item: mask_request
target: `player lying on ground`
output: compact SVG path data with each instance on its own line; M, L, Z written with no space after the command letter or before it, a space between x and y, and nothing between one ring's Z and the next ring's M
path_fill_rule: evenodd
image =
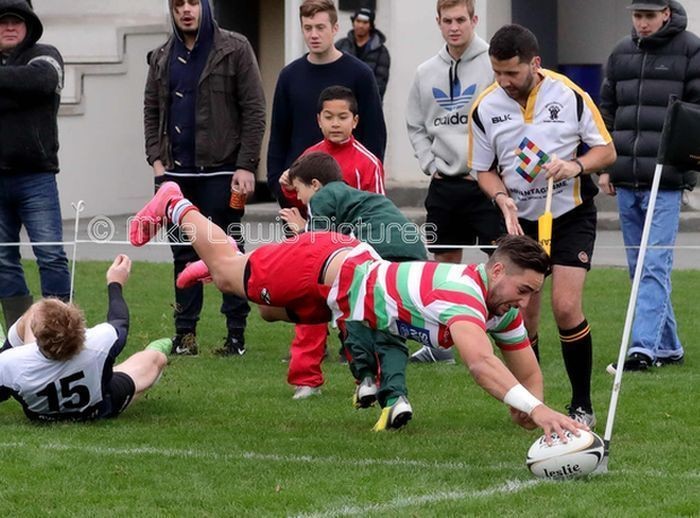
M52 298L42 300L34 304L10 329L0 357L0 402L14 397L22 406L29 419L41 421L74 420L85 420L116 417L157 381L167 363L166 352L170 351L170 339L162 339L152 343L144 350L136 353L117 366L112 365L125 345L129 326L128 308L122 295L122 288L129 276L131 261L126 255L119 255L107 271L109 306L106 323L87 329L82 312L74 305Z
M372 248L340 234L319 232L307 233L278 244L265 245L246 255L236 254L223 231L200 214L182 195L176 183L165 182L154 197L130 222L130 242L141 247L168 221L181 227L191 238L195 249L202 260L184 270L178 281L185 285L211 276L218 289L241 296L260 304L263 318L314 323L330 318L332 309L338 321L362 321L368 326L416 339L429 340L432 345L448 346L454 343L474 379L485 391L510 406L513 420L527 429L541 427L547 435L588 428L542 404L543 386L541 371L527 340L518 309L525 306L533 294L539 292L550 263L544 251L530 238L510 235L503 244L504 253L495 253L488 265L469 267L416 262L399 264L381 260ZM506 321L511 323L498 329L501 337L506 365L496 357L486 332L489 325ZM404 423L388 410L388 427ZM381 300L389 300L384 314L377 310ZM527 269L517 257L522 252L527 258ZM368 295L378 294L375 300L362 300ZM418 321L426 327L419 330Z

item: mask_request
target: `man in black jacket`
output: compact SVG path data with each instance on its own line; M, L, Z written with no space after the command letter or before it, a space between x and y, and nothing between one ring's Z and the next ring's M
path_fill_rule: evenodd
M144 99L145 144L148 163L153 167L156 187L166 180L175 181L206 216L223 228L243 246L240 225L243 209L230 203L234 189L237 197L251 194L255 187L255 177L265 125L265 103L260 72L250 43L242 35L220 29L213 18L209 0L169 0L174 32L166 43L149 55L149 70ZM174 354L193 355L199 353L195 333L203 302L203 291L201 286L176 290ZM241 355L245 353L244 333L249 307L244 299L224 294L221 311L226 317L228 334L223 346L216 352L222 355ZM175 279L187 264L199 259L191 246L173 245ZM180 240L176 232L170 234L176 241Z
M681 4L673 0L634 0L630 6L634 28L631 34L618 43L608 60L605 79L602 89L600 111L614 139L618 159L608 172L600 175L599 183L604 192L617 198L630 275L634 274L664 120L669 96L674 95L687 102L700 104L700 38L687 30L687 14ZM629 355L624 365L624 370L643 371L651 367L683 363L684 351L679 339L671 298L671 272L683 190L693 188L696 182L696 171L681 171L665 165L663 172L649 239L650 248L646 255L636 308ZM614 363L608 370L614 372Z
M27 0L0 0L0 243L19 242L20 228L24 225L32 242L62 242L62 222L55 174L59 171L57 154L58 144L57 116L63 79L63 60L57 49L49 45L36 44L43 32L43 27ZM7 326L11 326L32 303L20 261L19 247L0 246L0 298ZM62 245L34 246L40 273L42 295L68 300L70 293L70 276L65 253Z
M368 8L361 8L350 17L353 24L353 29L349 31L347 37L338 40L335 47L341 51L353 55L368 65L374 74L379 90L380 96L383 100L388 84L391 60L389 52L385 45L386 39L385 35L375 27L375 12Z

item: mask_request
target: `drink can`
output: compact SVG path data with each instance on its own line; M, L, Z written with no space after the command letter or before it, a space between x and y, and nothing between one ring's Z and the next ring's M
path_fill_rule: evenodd
M234 188L231 191L230 200L229 204L232 209L241 210L245 208L246 199L246 195L239 190Z

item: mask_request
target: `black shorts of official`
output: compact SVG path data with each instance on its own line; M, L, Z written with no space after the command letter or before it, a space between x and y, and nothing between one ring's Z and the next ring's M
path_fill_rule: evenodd
M101 417L106 418L112 418L116 417L124 411L132 401L135 394L135 384L132 378L128 375L122 372L114 372L109 384L109 388L111 403L111 411Z
M593 199L586 201L577 207L553 220L551 251L552 263L555 265L577 267L590 270L596 236L597 212ZM520 224L524 232L529 236L538 240L538 222L520 219Z
M437 246L442 244L462 246L479 244L484 245L492 245L495 240L506 232L501 212L491 202L480 189L477 182L460 177L448 177L440 175L432 178L425 202L426 222L429 226L427 230L435 239L431 242L428 234L428 250L433 253L449 252L454 249ZM493 251L485 248L485 252L489 253Z

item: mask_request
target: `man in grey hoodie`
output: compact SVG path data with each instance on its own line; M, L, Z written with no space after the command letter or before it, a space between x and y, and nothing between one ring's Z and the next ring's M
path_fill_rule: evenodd
M468 115L475 99L494 79L488 55L488 44L474 33L478 20L475 11L475 0L438 0L436 20L446 44L437 55L418 66L408 100L406 120L409 137L422 170L431 180L425 204L427 212L427 223L434 225L436 233L436 245L472 245L476 244L489 245L506 231L501 216L490 201L479 188L475 174L467 166L468 143L467 138ZM453 361L451 351L440 351L422 348L410 358L414 362ZM438 262L461 263L462 249L440 246L429 248Z

